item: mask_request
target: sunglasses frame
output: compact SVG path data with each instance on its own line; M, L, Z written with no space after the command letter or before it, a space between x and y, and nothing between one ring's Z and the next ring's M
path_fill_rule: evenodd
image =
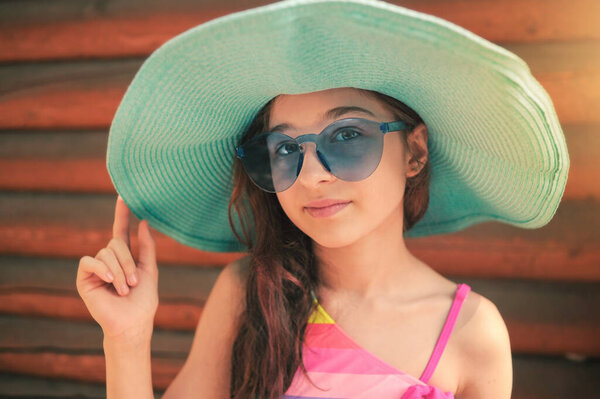
M236 158L241 160L245 170L252 182L264 191L273 193L277 191L268 190L256 183L249 172L246 170L246 166L244 162L245 155L244 146L253 141L258 140L267 135L275 133L289 137L290 141L296 142L300 149L302 144L308 142L313 142L317 146L318 137L321 137L340 126L353 122L372 124L377 123L380 132L384 135L389 132L402 131L407 130L411 132L414 126L402 120L387 122L379 122L364 118L345 118L333 122L327 126L319 133L309 133L303 134L295 138L289 136L284 133L277 131L269 131L261 133L253 137L246 142L235 147L236 153ZM320 162L325 169L331 174L331 170L323 158L321 158L320 153L316 151ZM303 162L304 150L302 150L296 177L299 175Z

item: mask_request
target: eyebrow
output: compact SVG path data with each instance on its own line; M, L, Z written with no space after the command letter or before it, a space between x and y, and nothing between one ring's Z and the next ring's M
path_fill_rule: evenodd
M363 113L375 117L375 115L370 111L366 109L356 106L341 106L332 109L326 112L323 117L323 120L334 119L348 113L355 112ZM288 129L293 128L293 126L287 123L283 123L275 126L268 131L280 131Z

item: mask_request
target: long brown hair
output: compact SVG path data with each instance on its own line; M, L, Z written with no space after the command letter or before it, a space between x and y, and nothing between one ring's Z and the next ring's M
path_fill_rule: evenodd
M234 187L229 204L230 225L238 239L248 247L251 258L246 287L246 307L239 324L240 328L234 341L231 362L231 399L261 398L272 399L281 397L290 385L298 366L306 374L302 358L302 344L309 317L315 306L310 293L319 285L316 261L311 239L291 222L281 207L275 194L261 191L249 178L237 158L234 167ZM404 232L411 228L424 214L428 206L430 169L427 161L416 176L407 179L404 197ZM358 89L364 94L380 101L390 109L398 120L403 120L414 127L424 122L417 113L401 101L378 92ZM276 96L258 112L240 140L240 145L268 128L271 107ZM237 213L240 221L241 234L236 231L233 222L233 212ZM402 134L403 142L407 145L406 136ZM415 162L420 163L414 153Z

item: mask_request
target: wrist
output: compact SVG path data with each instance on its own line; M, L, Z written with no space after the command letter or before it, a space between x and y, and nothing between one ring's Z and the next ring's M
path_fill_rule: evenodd
M130 331L114 336L104 335L103 348L105 353L107 398L111 399L120 398L153 398L153 392L151 362L151 332L135 332Z
M123 331L117 334L108 334L104 332L103 341L104 346L110 345L112 347L118 347L121 349L125 349L129 347L139 348L145 346L150 346L153 332L153 326L145 327L128 330Z

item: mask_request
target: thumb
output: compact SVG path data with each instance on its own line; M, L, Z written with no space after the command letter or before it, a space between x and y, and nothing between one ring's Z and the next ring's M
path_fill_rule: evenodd
M149 224L148 220L142 220L138 225L138 233L139 255L138 259L140 267L153 274L157 268L156 261L156 255L155 242L150 230Z

